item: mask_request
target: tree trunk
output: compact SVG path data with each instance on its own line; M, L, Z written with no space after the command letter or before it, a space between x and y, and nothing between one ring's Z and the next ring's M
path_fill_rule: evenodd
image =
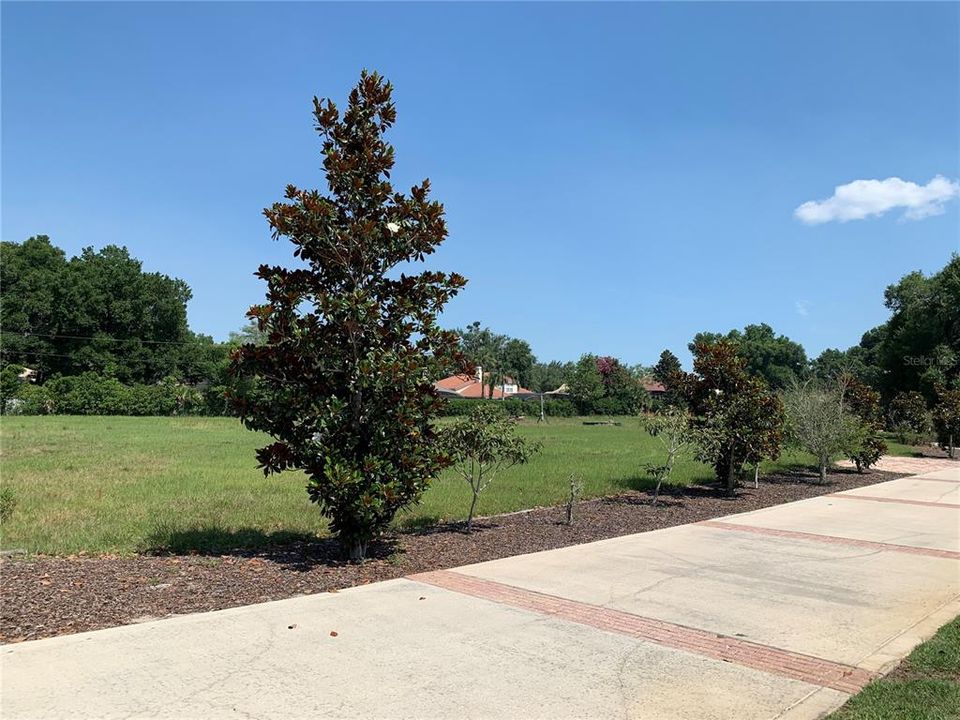
M725 486L726 494L732 497L735 493L735 479L734 464L732 456L728 462L726 475Z
M955 456L954 437L952 432L949 435L948 451L948 455L952 460Z
M656 506L661 488L662 483L664 479L661 477L656 484L651 505Z
M472 522L478 498L479 493L474 492L471 502L466 525L466 529L467 533L472 532Z
M359 562L364 560L366 554L368 542L366 540L356 539L351 539L346 541L348 556L351 561Z
M822 485L826 484L827 480L827 462L821 460L819 467L819 483Z

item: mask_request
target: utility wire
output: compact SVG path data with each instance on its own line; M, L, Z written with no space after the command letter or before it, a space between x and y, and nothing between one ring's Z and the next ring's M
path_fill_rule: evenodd
M92 336L86 336L24 332L0 330L0 334L22 337L34 337L52 339L89 340L102 340L116 342L128 342L138 340L143 343L150 344L181 345L192 345L196 341L171 341L147 339L133 337L129 338L118 338L106 335Z

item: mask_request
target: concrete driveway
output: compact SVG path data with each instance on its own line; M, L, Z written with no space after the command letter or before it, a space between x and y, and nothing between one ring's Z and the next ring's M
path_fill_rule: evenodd
M721 519L421 575L347 590L2 647L2 716L6 718L645 718L663 720L674 718L818 718L839 705L877 674L885 671L960 610L960 469L944 470Z

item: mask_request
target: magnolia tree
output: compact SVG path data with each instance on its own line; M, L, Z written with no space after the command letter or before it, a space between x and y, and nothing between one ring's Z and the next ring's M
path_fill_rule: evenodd
M261 342L243 344L232 357L232 372L249 381L249 390L232 395L233 408L248 428L270 434L275 441L257 451L257 459L265 474L297 469L307 474L309 498L318 504L353 560L364 558L368 542L386 527L399 509L416 500L447 460L429 420L441 404L431 384L438 368L460 365L456 335L437 327L437 314L466 282L460 275L431 271L410 274L408 263L424 260L447 236L443 205L430 199L427 179L406 194L395 192L389 180L395 151L383 138L397 117L390 84L378 74L364 71L343 112L331 101L314 99L315 127L323 139L322 150L328 193L287 186L285 199L264 211L274 238L287 237L300 264L296 269L262 265L256 274L268 284L266 302L247 313L256 321Z
M845 406L859 419L860 427L847 449L847 455L854 463L859 473L874 465L887 450L887 445L882 436L883 426L879 393L848 373L842 373L837 379L838 388L842 395Z
M765 458L775 459L779 456L783 432L783 408L779 397L770 391L762 380L748 375L745 368L746 361L738 355L736 346L724 340L696 342L692 348L694 359L694 373L677 373L673 383L692 414L692 426L697 432L697 457L713 466L717 477L729 494L733 494L740 475L746 465L755 465Z
M888 420L891 430L897 435L901 442L915 444L921 442L924 436L929 430L929 416L925 399L919 391L904 391L896 394L893 398L888 408Z
M938 442L942 448L948 452L950 458L954 458L956 444L960 436L960 389L950 389L941 385L936 387L937 401L933 413L934 425L937 432Z
M472 522L480 494L485 490L500 472L515 465L525 463L540 450L540 444L530 444L516 434L515 425L500 408L479 403L469 414L443 430L441 436L443 444L453 463L455 471L469 484L472 495L466 523L467 532L472 531Z

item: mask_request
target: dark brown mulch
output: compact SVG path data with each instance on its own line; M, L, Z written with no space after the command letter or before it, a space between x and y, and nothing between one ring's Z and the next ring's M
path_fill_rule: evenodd
M807 473L763 477L759 488L742 487L735 498L724 497L715 487L691 486L675 494L662 495L658 507L651 507L648 493L635 492L578 503L573 526L563 524L564 508L546 508L476 520L474 533L467 535L458 524L390 535L370 548L371 559L359 565L341 562L337 545L330 540L300 541L262 549L203 555L70 556L7 557L0 562L0 642L17 642L120 625L172 615L218 609L349 587L434 569L440 569L689 523L889 480L903 475L875 471L863 475L838 470L821 486Z

